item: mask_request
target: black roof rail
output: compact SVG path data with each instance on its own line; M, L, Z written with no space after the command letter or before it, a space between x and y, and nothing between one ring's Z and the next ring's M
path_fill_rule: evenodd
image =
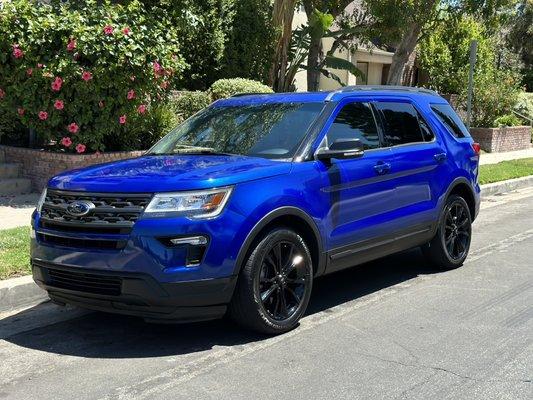
M387 85L356 85L354 86L347 86L340 89L336 91L337 93L341 92L342 93L346 92L362 90L362 91L367 90L385 90L414 92L427 94L431 95L440 96L438 93L430 89L425 88L405 86Z

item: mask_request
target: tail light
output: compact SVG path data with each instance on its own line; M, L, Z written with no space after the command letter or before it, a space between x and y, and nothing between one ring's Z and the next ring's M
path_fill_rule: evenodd
M481 148L479 143L474 142L473 144L472 142L472 148L477 156L479 156L481 151Z

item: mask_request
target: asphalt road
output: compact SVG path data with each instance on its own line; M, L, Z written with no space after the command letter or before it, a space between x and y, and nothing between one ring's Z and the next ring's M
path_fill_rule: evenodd
M410 251L317 280L309 311L299 328L285 335L269 338L247 333L225 321L173 326L149 325L134 318L86 312L45 304L0 318L0 399L369 399L533 399L533 188L487 200L475 225L471 253L463 268L441 273L429 268L418 251Z

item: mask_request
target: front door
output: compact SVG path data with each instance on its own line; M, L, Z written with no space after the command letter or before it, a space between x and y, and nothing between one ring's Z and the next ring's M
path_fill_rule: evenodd
M321 180L327 184L321 188L330 206L328 214L325 220L326 230L329 234L328 245L330 260L328 271L336 270L353 265L353 256L374 243L373 239L382 238L390 232L390 213L394 208L394 183L389 177L394 171L392 149L382 147L381 137L372 107L368 103L350 100L339 103L333 119L326 127L326 134L320 145L328 147L336 141L343 139L359 139L364 147L364 154L359 158L341 160L335 159L328 163L320 162L319 168L326 178Z

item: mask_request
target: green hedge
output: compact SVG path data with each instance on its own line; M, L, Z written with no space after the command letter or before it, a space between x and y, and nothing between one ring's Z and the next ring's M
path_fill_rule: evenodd
M236 78L232 79L221 79L213 83L209 90L212 96L213 100L230 97L231 96L240 93L273 93L273 90L260 82L252 80L240 78Z

